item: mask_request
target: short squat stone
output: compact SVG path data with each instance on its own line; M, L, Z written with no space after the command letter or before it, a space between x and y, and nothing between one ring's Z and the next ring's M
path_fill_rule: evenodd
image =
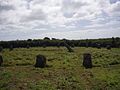
M37 67L44 68L46 65L46 57L42 55L38 55L36 56L36 60L35 67Z
M83 56L83 66L86 68L92 68L92 65L91 54L87 53L84 53Z

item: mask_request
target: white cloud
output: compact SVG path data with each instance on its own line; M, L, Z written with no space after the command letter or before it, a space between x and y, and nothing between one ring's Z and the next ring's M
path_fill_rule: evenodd
M35 10L31 10L33 11L29 12L29 15L25 17L24 17L23 21L30 21L39 20L37 21L42 20L46 20L47 17L45 13L40 9L38 10L39 9Z
M111 5L112 6L108 8L108 11L109 15L113 16L117 16L120 17L120 1L118 2L117 2Z
M90 29L86 30L82 30L76 31L71 31L67 32L69 31L61 32L52 32L44 33L36 37L39 38L39 37L42 38L45 36L49 36L47 37L53 38L51 37L63 39L63 37L60 36L64 36L64 38L68 39L89 39L100 38L104 38L102 37L106 38L113 37L115 34L118 38L120 34L120 33L118 29L114 30L114 31L111 29L109 29L109 31L106 29L101 29L103 30L97 29L98 30L94 29Z
M6 36L6 39L17 39L16 35L18 34L16 33L25 33L23 34L24 36L28 32L32 38L39 36L36 32L40 32L39 35L41 32L43 36L47 35L48 36L52 35L52 34L62 38L64 38L64 36L68 34L68 38L77 37L79 37L83 32L81 31L86 30L92 30L93 32L97 32L95 31L98 30L102 32L101 30L108 32L104 29L109 29L113 32L117 32L117 35L116 33L110 34L109 32L109 35L118 36L118 32L120 29L119 27L120 23L120 0L0 0L0 34L1 32L0 37L1 41L3 38L4 41L4 34L5 34L9 37L7 38ZM11 37L8 32L13 32L14 34L15 35ZM54 32L58 32L62 35L59 36L58 34L54 34ZM69 35L71 35L69 32L75 32L69 37ZM75 31L81 32L82 33L77 34L74 33L78 33ZM96 38L97 37L92 34L91 35ZM101 36L105 37L105 34L101 35ZM113 30L116 28L118 30ZM26 38L28 38L27 35ZM88 38L87 35L86 38Z

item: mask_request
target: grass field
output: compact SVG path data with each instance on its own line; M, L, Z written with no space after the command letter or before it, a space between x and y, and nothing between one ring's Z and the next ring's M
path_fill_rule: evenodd
M104 49L106 48L99 49L95 48L91 48L77 47L73 48L74 52L71 53L67 52L67 49L63 47L58 48L56 47L48 47L44 48L40 47L35 47L33 48L28 48L30 49L24 48L17 48L12 51L9 51L9 49L4 49L4 51L0 53L3 57L4 61L3 65L0 68L0 90L120 90L120 48L113 48L110 50ZM41 54L46 56L49 67L43 68L36 68L34 67L36 55L39 55L37 54ZM92 54L92 59L94 67L91 69L86 69L82 66L83 54L83 53L88 52Z

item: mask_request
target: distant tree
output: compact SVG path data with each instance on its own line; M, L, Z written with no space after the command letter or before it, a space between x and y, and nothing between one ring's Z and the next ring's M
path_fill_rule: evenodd
M120 46L120 38L118 37L116 37L116 47L119 48Z
M52 40L49 39L51 38L46 37L43 39L39 39L31 40L33 39L23 40L9 41L0 41L0 46L2 46L4 48L10 48L10 44L11 46L12 44L13 48L17 48L22 47L27 48L27 45L31 46L29 47L34 47L43 46L45 43L45 46L64 46L64 43L62 42L66 42L69 46L73 47L74 44L74 46L87 47L97 47L97 43L101 44L100 45L100 47L106 47L108 45L112 45L110 46L116 48L120 47L120 38L118 37L107 38L99 39L91 39L79 40L75 40L61 39L63 40L52 38ZM60 45L58 44L60 41Z
M88 39L86 39L86 46L88 49Z
M116 40L117 42L120 41L120 38L118 37L116 37Z
M27 41L32 41L32 39L28 39Z
M13 50L13 46L11 45L9 48L10 52L11 51Z
M88 41L88 46L91 47L92 46L92 42L90 41Z
M43 48L46 48L46 44L43 44Z
M58 40L56 38L52 38L52 40Z
M46 37L45 36L44 40L50 40L50 38Z
M31 46L27 45L27 49L31 48L29 47Z
M99 49L101 49L101 46L98 42L97 47Z
M112 37L112 47L116 47L116 42L114 37Z
M73 47L74 49L75 46L73 42L71 45L71 47Z
M61 43L59 41L57 44L58 49L61 45Z

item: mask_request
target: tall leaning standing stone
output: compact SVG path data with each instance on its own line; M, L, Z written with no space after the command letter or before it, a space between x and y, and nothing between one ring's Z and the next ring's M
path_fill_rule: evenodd
M3 61L3 59L1 55L0 56L0 67L2 65Z
M46 65L46 57L42 55L38 55L37 54L36 59L35 67L44 68Z
M64 45L68 50L68 52L74 52L72 48L65 42L64 41Z
M86 68L92 68L92 63L91 54L89 53L84 53L83 56L83 66Z

